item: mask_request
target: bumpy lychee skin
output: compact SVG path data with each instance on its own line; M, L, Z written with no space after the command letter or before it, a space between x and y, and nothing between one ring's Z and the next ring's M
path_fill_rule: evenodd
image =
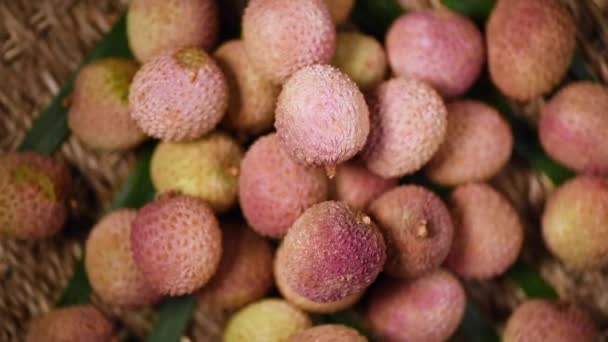
M464 94L474 83L481 73L485 60L485 52L482 34L471 20L457 13L446 10L422 10L412 12L402 16L393 23L386 36L386 45L389 62L393 71L396 75L408 78L416 78L427 82L431 85L444 97L452 98Z
M309 301L320 304L336 302L359 296L376 278L382 269L386 258L386 249L383 237L369 217L359 212L354 212L344 203L328 201L313 206L303 213L290 228L277 253L275 260L275 279L282 294L290 301L293 293ZM311 311L316 311L308 307L302 307ZM301 301L293 300L296 305Z
M550 196L543 213L542 224L544 241L551 252L567 264L580 269L593 269L608 266L608 181L599 177L581 175L564 184Z
M328 324L324 325L321 325L310 328L296 335L289 339L289 342L334 342L338 341L351 342L368 342L367 338L363 336L355 329L339 324Z
M503 342L543 342L547 341L562 342L578 341L581 342L592 342L597 340L598 333L589 315L583 311L573 306L563 303L555 303L545 300L534 299L526 301L517 308L509 319L503 335Z
M371 204L368 211L381 230L386 240L388 257L385 269L392 276L404 278L416 278L440 266L448 255L453 239L454 229L449 211L441 199L430 191L422 187L414 185L408 185L395 188L385 193Z
M93 228L86 242L85 265L87 274L92 287L102 300L109 304L124 307L138 307L152 304L160 297L145 280L140 270L136 267L133 257L130 239L132 224L137 214L135 210L124 209L115 211L102 218Z
M363 95L354 82L336 68L328 65L314 65L298 71L284 85L277 103L275 126L279 136L285 147L294 158L308 165L321 166L334 166L351 158L361 150L365 144L370 130L369 111Z
M225 43L217 49L214 55L223 71L228 83L230 91L228 110L223 121L224 126L235 132L254 135L269 130L274 124L274 111L280 88L259 74L251 64L245 52L244 44L239 40L233 40Z
M608 143L604 136L608 129L608 88L599 84L590 82L576 82L568 85L558 92L542 109L539 125L539 135L541 143L549 155L561 163L579 172L590 173L601 175L608 175Z
M129 89L132 80L139 67L137 63L128 59L109 58L96 61L84 67L79 73L76 79L71 99L71 106L68 115L69 127L76 136L90 147L103 150L120 150L134 147L143 141L147 137L130 116L128 99Z
M239 178L239 200L241 209L249 225L257 232L262 235L274 238L282 238L293 223L305 210L314 204L325 201L328 196L328 180L322 169L302 165L293 160L285 150L277 135L273 133L260 138L248 150L241 165L241 172Z
M28 333L25 340L27 342L55 342L76 341L99 342L107 342L112 340L113 330L112 323L100 313L97 309L92 306L73 306L71 307L56 309L32 321L28 329Z
M278 299L266 299L251 304L242 309L232 316L228 323L224 333L224 342L242 342L247 341L256 342L279 341L287 341L291 337L310 327L312 324L308 315L285 301Z
M174 296L192 293L207 283L215 273L219 265L222 252L221 232L216 218L211 209L203 200L189 196L169 194L164 194L153 202L140 209L134 221L130 237L134 260L147 282L159 293Z
M461 284L453 275L443 270L437 270L423 277L411 281L386 279L373 290L369 299L368 317L374 330L382 341L392 342L401 341L424 342L440 342L445 341L455 332L463 318L466 304L466 296Z
M350 161L337 167L336 175L334 180L335 184L335 193L336 199L346 203L356 210L366 210L370 203L386 191L397 186L398 182L398 178L391 178L385 179L371 172L361 163L357 161Z
M331 64L335 66L347 75L364 91L371 89L381 83L387 72L388 63L386 55L383 47L375 38L361 33L353 32L344 32L337 35L336 51Z
M469 279L487 279L504 273L516 260L522 248L524 230L517 212L505 197L488 185L483 183L471 183L457 188L451 194L449 204L455 227L454 238L451 250L446 261L446 267L461 277Z
M269 242L257 235L250 229L243 224L231 223L223 227L223 238L222 245L223 255L218 269L216 273L207 285L203 287L199 295L200 300L222 310L234 310L252 302L260 299L269 291L273 284L272 266L273 262L273 249Z
M58 160L33 152L9 153L0 155L0 234L20 239L41 239L49 237L59 231L64 225L67 215L67 201L71 188L70 175L65 165Z
M335 50L335 28L328 9L325 0L295 1L273 0L251 0L245 11L242 22L242 37L246 50L251 62L260 73L276 83L282 83L294 73L304 67L315 64L326 64L330 62Z
M239 144L229 135L219 132L214 132L199 140L188 142L162 142L155 148L151 163L151 177L156 190L160 192L175 191L185 194L202 198L217 212L223 212L233 207L237 200L239 170L241 161L243 157L243 152Z
M188 47L199 47L209 51L216 42L219 31L219 17L217 1L213 0L131 0L127 15L127 33L131 49L138 60L142 62L146 62L164 51Z
M493 83L506 95L515 99L523 101L530 100L550 92L560 81L566 73L574 53L576 42L575 38L576 26L573 18L563 4L556 0L498 0L487 23L486 34L489 70Z
M185 48L180 50L164 53L145 63L135 76L130 90L129 101L132 116L146 134L163 140L176 141L193 140L213 130L222 119L228 106L228 87L224 76L218 64L202 50L191 48Z
M481 102L470 100L462 100L447 104L448 116L447 133L444 141L437 152L426 166L425 171L427 177L435 183L448 186L454 186L470 182L476 182L485 181L496 175L506 165L510 158L513 146L513 134L510 126L497 110Z
M368 98L370 107L371 127L370 135L362 153L362 157L369 169L373 172L385 178L400 177L414 172L418 170L429 161L444 140L447 128L447 110L443 101L437 92L426 83L414 79L394 78L383 83L372 92Z
M350 16L354 6L354 0L324 0L327 6L331 16L332 20L336 25L340 25L346 22Z

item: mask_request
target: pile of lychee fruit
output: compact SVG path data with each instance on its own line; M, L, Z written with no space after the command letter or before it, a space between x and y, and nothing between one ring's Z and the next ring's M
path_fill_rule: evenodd
M243 14L241 39L219 43L218 0L132 0L128 12L128 36L135 60L113 58L98 60L82 68L75 83L68 119L73 133L85 144L100 151L132 149L150 137L160 140L153 155L150 172L158 197L139 210L122 209L106 214L91 230L85 249L86 272L96 295L110 305L129 308L153 305L163 297L196 294L202 303L233 313L225 328L224 341L367 341L357 330L339 325L312 326L310 314L332 313L356 306L379 341L445 341L453 335L463 319L467 299L461 280L486 280L502 275L518 260L524 239L523 223L509 200L486 182L503 169L511 157L514 141L510 124L496 108L464 96L487 68L493 84L509 99L523 102L553 93L563 80L574 54L576 25L569 11L557 0L498 0L483 31L466 17L444 8L402 14L391 26L383 43L345 24L353 7L353 0L250 0ZM577 82L565 85L546 100L538 127L541 144L551 157L580 174L550 195L542 219L542 232L547 248L565 264L578 269L596 269L608 266L608 168L608 88L595 83ZM59 232L66 218L71 179L62 162L31 152L0 156L0 232L19 239L42 239ZM597 331L587 314L569 303L530 299L517 308L503 330L504 341L594 341ZM91 306L55 310L31 324L28 341L108 341L112 335L112 324ZM445 198L403 177L416 173L453 191Z

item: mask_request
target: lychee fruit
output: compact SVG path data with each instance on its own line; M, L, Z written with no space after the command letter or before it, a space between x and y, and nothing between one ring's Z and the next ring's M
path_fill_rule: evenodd
M57 342L76 341L99 342L107 342L113 340L113 328L112 323L95 308L87 305L88 306L77 306L55 309L44 315L35 319L30 323L27 335L25 339L26 342Z
M372 218L377 224L386 240L388 256L385 271L394 277L407 278L415 278L439 267L448 255L453 239L454 229L449 211L441 199L431 191L417 185L405 185L390 190L382 195L370 205L369 212Z
M211 208L201 199L189 196L168 193L161 196L153 202L140 209L134 221L130 237L134 260L137 266L150 286L159 293L174 296L189 294L206 284L215 273L219 265L222 252L222 237L218 222Z
M337 167L336 175L334 180L335 184L335 196L337 200L346 203L355 209L365 211L370 203L386 191L397 186L398 182L398 178L391 178L385 179L371 172L361 163L357 161L349 161Z
M280 299L266 299L250 304L233 315L230 319L226 327L223 338L223 342L257 342L280 341L287 341L291 337L310 327L312 324L308 315L285 301Z
M305 68L294 74L284 85L277 103L275 127L284 146L294 158L307 165L332 167L351 158L361 150L365 144L370 130L369 111L363 95L359 90L354 82L336 68L328 65L314 65Z
M133 257L130 239L132 224L137 214L135 210L122 209L112 212L100 220L92 229L86 242L85 265L89 281L96 294L106 303L122 307L139 307L152 304L161 297L147 283L140 271L136 266Z
M328 180L322 169L302 165L291 159L283 147L277 135L273 133L260 138L252 145L245 155L242 163L239 179L239 198L241 209L249 225L257 232L262 235L274 238L282 238L293 223L305 210L314 204L325 201L328 196Z
M68 124L73 133L89 147L102 150L121 150L135 147L146 139L145 135L132 118L130 114L128 98L130 85L133 78L139 67L137 63L128 59L114 58L108 58L99 60L85 66L79 73L74 84L74 88L71 98L71 105L68 115Z
M400 280L386 279L373 289L369 299L368 317L374 330L382 341L440 342L448 340L455 332L463 319L466 305L466 298L464 289L458 280L448 272L440 269L414 280Z
M507 323L503 336L503 342L543 342L547 341L558 342L569 342L573 341L586 342L592 342L597 340L598 333L590 317L583 311L571 305L563 303L554 303L547 300L537 299L524 301L513 313Z
M244 45L241 40L232 40L223 44L215 51L214 56L222 69L229 85L229 103L227 112L222 123L227 128L238 133L253 135L259 134L272 128L274 121L274 111L280 88L259 74L251 64L245 50Z
M383 46L373 37L361 33L353 32L344 32L337 34L336 51L331 64L335 66L348 76L358 85L361 90L366 91L371 89L380 84L386 75L388 66L387 59Z
M489 73L493 82L501 92L510 97L522 101L531 100L547 93L557 86L566 73L572 60L576 44L576 24L568 10L559 0L498 0L486 25L486 40L488 52Z
M575 82L566 86L561 90L542 108L539 126L539 135L541 143L550 156L564 165L579 172L592 173L600 175L608 175L608 144L604 136L608 129L608 88L600 84L589 82Z
M456 188L450 196L449 204L455 228L454 237L451 250L446 261L446 267L463 278L480 280L492 278L503 273L515 262L519 255L522 247L524 235L524 229L518 214L510 202L502 195L490 186L483 183L470 183Z
M558 188L555 192L551 194L546 204L542 219L542 229L544 241L551 252L568 265L581 269L597 269L608 266L608 182L603 178L587 175L581 175L567 182Z
M332 20L336 25L340 25L345 23L349 18L353 9L355 0L324 0L327 6L331 16Z
M56 233L63 227L67 217L67 203L71 188L71 180L68 170L63 162L35 152L10 152L0 156L0 234L20 239L31 240L47 238Z
M437 152L426 166L425 173L432 182L446 186L454 186L466 183L486 181L500 172L508 162L511 156L513 145L513 135L510 125L497 110L481 102L470 100L461 100L447 104L448 116L447 133L444 141Z
M386 46L389 62L393 71L396 75L408 78L416 78L427 82L444 97L450 98L457 97L465 93L475 82L481 73L485 60L485 53L483 37L480 31L470 19L460 14L447 10L440 9L436 10L423 10L411 12L400 17L391 26L386 37Z
M243 152L239 144L230 136L221 132L214 132L198 140L189 142L162 142L155 148L151 163L151 179L158 192L175 191L188 195L199 197L206 201L216 212L224 212L231 208L237 201L239 172L240 164L243 156Z
M360 334L357 330L340 324L324 324L326 325L321 325L310 328L296 335L289 339L289 342L335 342L339 341L348 342L366 342L369 340Z
M216 62L202 50L194 48L185 48L179 50L167 52L159 55L143 65L134 78L130 89L129 102L132 116L147 135L164 140L175 141L192 140L198 138L214 129L223 117L228 106L228 86L222 71Z
M216 273L206 286L199 292L199 300L222 310L234 310L260 299L269 291L273 284L272 266L273 262L273 249L269 242L257 235L242 223L223 224L223 234L222 247L223 253L220 264Z
M289 230L277 252L274 268L276 281L279 289L286 299L306 310L317 312L336 311L351 305L374 281L383 268L386 257L386 249L383 237L378 229L367 215L352 210L345 203L329 201L312 206L299 217ZM335 302L342 302L343 307L336 307ZM310 302L317 305L307 305L306 301ZM304 301L296 297L301 297Z
M370 108L371 126L370 134L361 156L369 169L373 172L385 178L400 177L415 172L430 160L444 140L447 128L447 109L442 99L434 89L424 82L412 79L394 78L383 83L368 96L368 100Z
M131 0L127 14L127 33L131 50L137 59L142 62L146 62L164 51L190 47L199 47L208 51L212 48L216 41L219 33L219 17L217 1L213 0Z
M292 1L278 0L251 0L245 11L242 22L242 38L248 55L253 66L264 76L276 83L282 83L301 68L315 64L326 64L330 62L335 50L335 28L325 0Z

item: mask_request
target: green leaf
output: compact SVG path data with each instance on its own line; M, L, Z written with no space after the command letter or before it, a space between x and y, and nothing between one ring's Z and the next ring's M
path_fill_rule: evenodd
M352 19L355 24L357 24L362 31L374 36L382 42L388 29L395 19L405 12L400 5L394 0L357 0L353 12Z
M195 298L191 296L185 296L183 297L179 297L169 298L161 303L157 320L151 332L146 339L147 342L179 342L192 318L196 304Z
M451 342L499 342L500 339L491 323L483 315L479 310L474 302L468 299L463 320L455 336L450 339Z
M496 0L441 0L441 3L450 9L472 18L479 22L485 22L489 16L492 10Z
M532 298L554 299L558 299L558 296L556 292L538 273L522 260L519 260L506 274L509 278L523 290L527 297Z
M155 194L155 190L151 181L150 174L150 165L155 143L151 142L143 146L138 156L138 161L134 168L130 173L125 183L121 188L114 196L110 210L121 208L140 208L154 198Z
M76 263L73 275L62 295L57 303L57 307L62 307L88 304L90 301L90 297L92 290L85 269L84 261L81 257Z
M49 106L42 112L26 135L18 148L19 151L33 150L45 154L52 154L58 149L70 133L67 121L67 113L68 109L64 106L64 102L71 93L73 89L74 81L78 71L81 67L95 59L106 57L131 57L126 34L126 20L123 15L117 22L112 29L101 41L96 47L83 61L76 72L69 77L60 91L54 98Z

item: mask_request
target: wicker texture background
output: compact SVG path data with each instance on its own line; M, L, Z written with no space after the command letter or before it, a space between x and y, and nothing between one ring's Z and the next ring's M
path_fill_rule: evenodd
M15 149L36 116L47 104L79 62L124 11L127 0L23 0L0 0L0 152ZM71 221L66 231L51 240L34 243L0 240L0 341L21 341L28 320L49 310L58 298L72 273L74 261L82 254L82 242L91 223L108 203L114 189L122 183L134 159L131 153L99 153L89 150L73 137L62 146L59 156L73 165L79 190L74 196ZM608 325L608 271L586 272L582 273L567 269L544 252L537 223L544 198L551 189L550 183L540 175L532 171L522 161L514 160L504 172L492 182L511 198L528 224L527 246L524 257L540 267L543 275L557 290L561 297L581 304L592 312L606 332ZM579 21L579 43L591 68L604 82L608 81L608 0L565 0ZM523 294L506 280L468 284L485 310L497 320L504 320L512 308L523 299ZM115 317L122 336L129 334L142 337L149 327L151 312L125 312L108 307L95 301L107 313ZM195 317L196 324L191 334L196 341L216 340L221 332L222 314L201 306ZM514 105L534 123L542 98L524 106ZM437 0L401 0L409 6L437 6Z

